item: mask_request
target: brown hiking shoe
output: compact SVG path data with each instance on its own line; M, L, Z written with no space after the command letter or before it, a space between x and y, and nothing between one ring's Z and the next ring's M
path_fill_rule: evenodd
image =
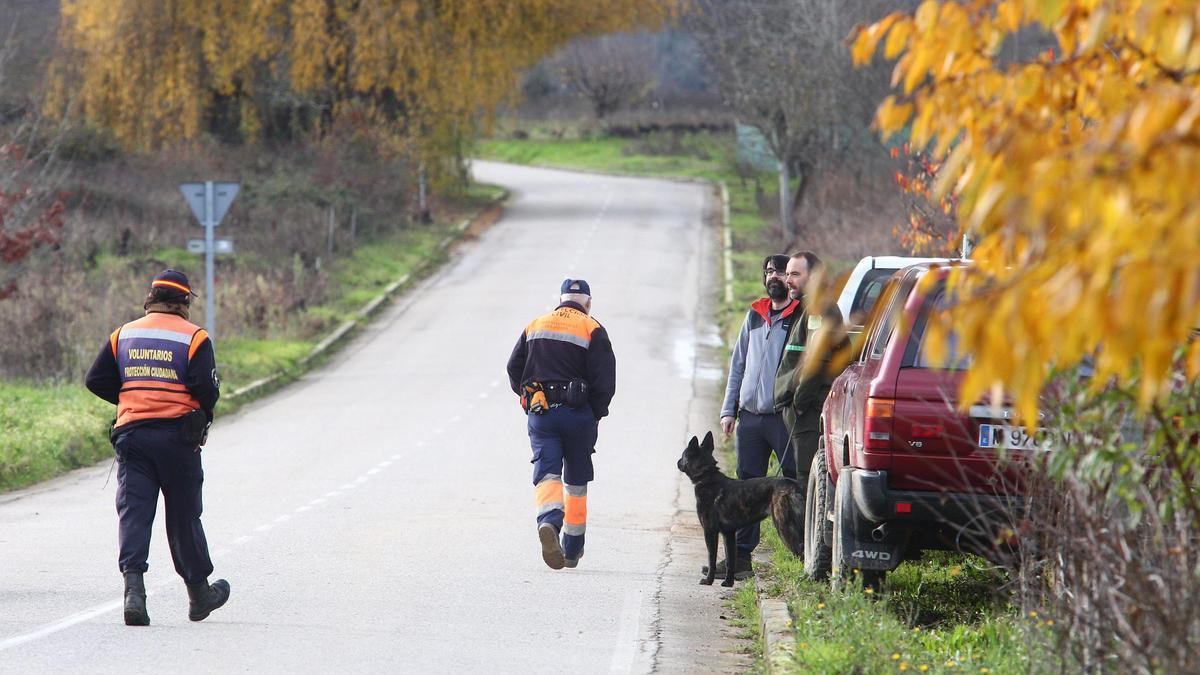
M545 562L551 569L558 570L563 568L565 564L564 556L559 541L558 530L550 523L542 523L538 528L538 534L542 550L542 557Z

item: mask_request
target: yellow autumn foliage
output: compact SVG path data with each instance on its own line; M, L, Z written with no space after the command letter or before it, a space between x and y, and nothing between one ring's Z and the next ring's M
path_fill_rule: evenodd
M434 139L466 133L511 93L521 71L577 35L659 26L676 8L675 0L62 0L58 55L52 70L49 110L60 114L73 104L81 115L112 129L118 138L132 146L151 147L197 136L218 97L240 101L241 131L252 139L262 126L263 101L296 98L310 101L326 124L351 108L367 110L376 120L421 146Z
M1200 321L1200 29L1200 0L925 0L913 15L897 13L855 35L852 53L857 63L870 62L880 47L897 59L892 84L900 90L880 106L876 124L884 136L909 129L914 145L951 153L938 178L937 190L956 193L960 226L977 244L972 272L952 276L960 301L940 331L956 330L962 346L976 356L960 399L967 403L1002 390L1014 396L1025 419L1033 419L1042 386L1053 369L1095 356L1097 386L1139 374L1141 404L1148 405L1168 391L1177 354ZM1016 33L1033 26L1054 37L1056 48L1017 60L1003 50ZM1190 344L1184 363L1189 378L1200 377L1200 344Z

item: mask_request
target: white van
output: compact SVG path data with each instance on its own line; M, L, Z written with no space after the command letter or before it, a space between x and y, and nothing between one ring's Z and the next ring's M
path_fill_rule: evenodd
M846 326L855 331L859 329L879 296L886 281L899 269L919 263L949 263L949 258L935 258L891 256L868 256L861 259L850 274L839 296L837 304Z

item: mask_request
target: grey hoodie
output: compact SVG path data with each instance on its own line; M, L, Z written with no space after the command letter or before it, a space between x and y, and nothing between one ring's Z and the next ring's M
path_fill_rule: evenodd
M759 414L775 414L774 388L776 372L779 365L792 321L798 317L798 301L792 300L772 323L769 317L771 302L769 298L761 298L754 303L747 315L733 349L725 397L720 417L736 416L740 409Z

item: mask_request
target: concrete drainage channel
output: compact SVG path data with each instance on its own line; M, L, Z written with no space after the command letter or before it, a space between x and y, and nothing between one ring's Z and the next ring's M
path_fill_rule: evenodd
M308 371L313 362L326 354L359 326L364 324L378 311L381 306L414 281L420 279L442 262L444 253L454 242L459 240L473 223L488 216L492 209L499 208L507 199L510 194L506 191L492 202L474 214L455 225L450 234L438 243L436 254L418 264L414 269L386 286L379 295L373 298L357 311L355 317L344 322L318 343L295 367L252 382L232 392L225 397L241 403L256 399Z

